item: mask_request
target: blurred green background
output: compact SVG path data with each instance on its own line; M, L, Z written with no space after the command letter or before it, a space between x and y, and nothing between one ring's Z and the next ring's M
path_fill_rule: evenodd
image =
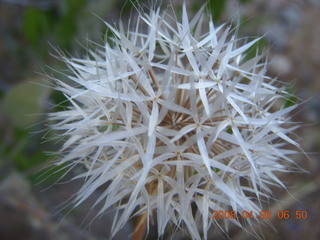
M51 90L52 82L45 75L61 77L56 71L64 71L65 67L55 56L60 51L71 56L82 56L86 54L86 47L92 46L91 41L101 43L107 36L107 29L102 20L117 24L120 18L125 21L133 9L131 1L121 0L0 0L0 151L0 239L105 239L110 228L110 219L98 220L87 230L88 222L83 224L90 202L78 210L74 210L61 222L62 218L68 213L68 209L58 213L55 207L67 200L79 187L79 183L56 184L42 192L47 187L52 185L63 173L55 175L41 171L51 156L46 152L55 151L61 142L47 142L52 134L47 127L46 114L55 110L64 99L62 95ZM269 74L275 76L286 82L293 82L292 92L296 93L299 99L309 99L303 106L302 112L295 115L294 120L312 124L299 130L298 135L303 139L301 143L306 152L319 152L320 90L320 28L318 22L320 18L320 5L318 0L301 1L213 0L208 1L216 25L225 21L241 24L240 35L257 37L263 35L265 39L253 47L252 54L258 49L266 48L271 49L268 58L272 59ZM310 217L308 221L300 222L292 220L277 222L278 233L268 230L262 230L268 239L301 239L308 232L308 239L320 239L320 227L315 225L320 223L319 182L319 166L318 155L310 154L311 161L302 155L296 159L309 173L282 176L289 185L289 189L298 195L299 202L289 200L288 208L295 210L308 210ZM186 1L191 16L202 6L202 1ZM129 224L117 239L128 239L133 227ZM231 229L231 235L236 239L249 238L236 229ZM179 9L183 1L171 1L173 7ZM218 235L213 230L211 239L224 239L223 235ZM280 191L276 196L282 199L287 199L287 193ZM169 4L165 1L157 1L165 7ZM183 235L177 235L176 239L186 239ZM143 5L151 1L138 1Z

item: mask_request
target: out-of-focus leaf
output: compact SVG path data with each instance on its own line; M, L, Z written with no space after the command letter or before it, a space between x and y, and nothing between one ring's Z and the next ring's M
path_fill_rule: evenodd
M71 43L72 38L74 37L77 32L77 27L75 15L69 14L63 17L60 22L56 27L56 31L55 32L58 42L59 46L63 47L64 48L68 48L70 43Z
M26 11L25 13L24 20L23 30L26 37L31 43L33 46L37 46L38 42L39 44L39 39L44 35L50 30L50 24L51 20L50 12L48 11L41 10L33 7L29 7Z
M34 124L40 119L44 109L44 104L46 99L49 95L51 90L39 84L39 80L32 81L26 81L18 84L14 87L5 95L3 103L5 112L8 117L13 123L15 127L21 128L25 128L29 127Z
M42 152L38 152L34 154L30 155L29 156L26 152L22 152L18 154L17 155L14 159L14 163L16 168L22 171L29 169L35 166L39 166L45 162L48 158L48 157L49 156Z
M0 99L2 99L4 95L4 90L3 92L0 88Z
M32 175L30 179L32 183L39 184L39 182L43 183L48 184L54 183L66 174L68 170L68 168L64 167L68 164L63 164L59 166L53 166L45 168L43 164L42 169L39 169L36 173ZM43 159L42 162L43 163L44 163Z
M266 45L266 41L265 38L262 38L260 39L247 50L246 55L244 61L246 61L254 57L258 54L261 54L263 50L264 50Z
M296 104L298 99L297 98L294 93L294 91L292 87L290 86L287 90L287 94L283 97L285 98L284 105L285 108L290 107Z
M212 16L213 14L213 19L216 21L220 19L223 12L225 8L226 4L226 0L210 0L209 2L209 6L211 10Z
M72 105L67 99L64 94L58 91L53 91L50 97L50 98L53 102L55 104L54 109L54 111L64 111L66 108L67 107Z
M78 1L71 0L67 0L66 3L66 11L59 21L57 22L55 30L55 34L58 41L59 46L63 48L69 48L74 36L75 36L78 31L78 23L77 25L78 18L81 14L83 9L85 8L87 1L88 0L76 0Z

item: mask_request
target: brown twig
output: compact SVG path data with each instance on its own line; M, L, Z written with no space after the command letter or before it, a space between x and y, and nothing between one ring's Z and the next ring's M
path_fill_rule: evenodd
M137 224L133 234L133 240L143 240L145 236L147 227L147 213L145 213L139 216Z

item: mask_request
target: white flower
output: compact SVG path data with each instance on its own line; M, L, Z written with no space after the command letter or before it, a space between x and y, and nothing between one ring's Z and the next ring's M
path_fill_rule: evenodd
M266 64L260 55L250 59L246 58L246 51L260 39L240 41L229 26L223 25L216 28L203 12L204 6L190 22L184 5L181 22L158 9L145 15L140 14L132 28L126 32L120 24L118 29L108 25L114 35L111 43L106 42L95 51L89 51L91 57L85 59L63 58L72 71L69 77L75 84L69 84L57 79L57 90L64 94L72 106L63 111L50 114L50 119L54 121L53 129L63 131L62 137L67 139L61 150L62 156L57 164L65 164L71 168L77 165L86 165L86 171L75 178L84 178L84 183L74 200L76 206L80 204L105 183L109 183L96 201L103 204L99 215L111 208L117 209L112 230L113 237L132 216L145 214L148 225L151 218L156 219L159 236L163 235L168 224L185 227L193 239L207 238L209 226L216 225L223 229L222 223L212 218L212 211L247 211L259 215L262 207L259 200L271 197L270 185L284 186L275 173L289 171L287 165L293 162L289 156L297 152L286 147L287 143L299 147L288 135L295 128L283 124L291 121L286 115L296 107L283 108L281 102L285 95L284 87L278 89L279 82L266 76ZM234 223L240 226L239 219L228 219Z

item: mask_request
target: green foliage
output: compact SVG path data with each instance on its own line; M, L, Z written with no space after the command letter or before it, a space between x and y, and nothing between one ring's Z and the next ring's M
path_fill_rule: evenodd
M39 147L40 137L36 136L30 137L31 133L35 130L35 128L27 129L23 129L15 128L12 134L12 142L3 142L0 146L1 151L0 152L0 159L4 161L0 162L0 167L7 165L13 165L17 170L24 171L30 169L44 162L48 159L48 156L44 153L43 149Z
M25 81L14 86L9 92L7 92L4 98L3 103L4 110L7 116L11 121L15 127L23 129L29 127L33 124L37 123L40 119L44 109L44 105L45 101L49 94L51 90L42 86L38 83L33 82L29 81Z
M37 47L41 38L49 32L54 22L54 15L53 11L43 10L33 7L28 7L25 13L23 28L23 31L26 37L34 47Z
M247 50L246 55L244 61L246 61L260 54L265 50L265 46L267 45L267 42L265 38L261 38Z
M71 104L63 94L64 93L62 93L58 91L53 91L50 97L50 98L53 102L55 104L54 107L54 111L63 111L67 108L65 107L71 106Z
M45 93L40 86L28 82L24 82L17 85L9 91L6 95L4 99L4 109L6 114L16 127L21 128L25 128L30 126L35 123L39 120L39 116L35 115L28 115L31 114L38 114L42 112L43 106L43 101L46 94Z
M48 159L48 155L43 151L54 150L54 146L46 144L41 144L41 138L45 133L43 121L45 121L46 105L50 99L58 110L64 108L69 105L65 100L66 98L61 94L41 85L46 84L42 79L30 79L14 85L7 92L1 91L0 94L0 115L3 115L7 125L0 128L0 133L7 136L0 144L0 167L8 166L12 165L17 169L21 171L32 169L43 163ZM40 61L42 67L49 53L52 52L51 43L64 51L73 50L80 47L74 43L79 33L79 26L88 19L83 18L87 10L87 0L67 0L65 1L57 1L48 8L44 9L29 5L26 7L23 18L21 33L23 37L16 40L19 44L22 38L23 44L28 43L32 48L21 46L16 50L26 59L25 68L33 68L36 61ZM90 32L90 28L86 31ZM53 133L46 133L49 135Z
M209 2L209 6L212 14L213 16L214 21L221 19L222 14L226 6L227 1L225 0L210 0Z
M232 134L233 132L231 127L228 127L226 130L227 133Z
M68 48L70 43L72 42L73 38L76 34L78 29L77 22L77 20L82 11L85 6L86 2L86 0L66 0L67 4L65 13L61 16L55 27L55 34L58 40L59 47L63 47Z
M16 85L5 94L2 100L2 110L5 114L5 121L9 123L1 131L8 135L10 140L4 141L1 144L1 152L0 158L4 159L0 166L12 164L19 170L23 171L31 168L46 160L47 156L43 152L40 147L40 139L43 133L36 134L34 133L44 128L40 121L44 119L45 103L52 89L40 85L40 80L35 79L34 81L25 81Z
M56 42L59 47L65 49L70 49L72 43L78 31L78 19L82 13L86 6L87 0L68 0L53 8L46 10L41 9L30 6L27 9L25 13L23 27L23 32L26 38L31 44L34 48L38 48L41 43L46 46L48 46L48 42L42 42L49 39L51 39Z
M30 179L32 183L37 184L40 182L43 183L48 184L52 184L56 182L60 179L67 173L68 170L69 169L64 167L68 164L61 164L63 165L47 167L43 166L43 169L41 169L38 171L33 175L32 175ZM42 159L42 164L44 161L44 159Z
M298 100L294 93L294 89L290 86L290 88L289 86L286 92L288 93L283 97L285 98L284 105L285 108L290 107L294 105L296 105L296 104Z

